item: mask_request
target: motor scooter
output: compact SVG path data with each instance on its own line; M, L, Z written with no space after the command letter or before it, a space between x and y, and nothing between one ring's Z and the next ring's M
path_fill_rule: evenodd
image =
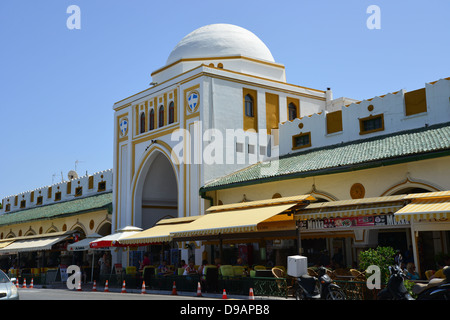
M417 294L417 300L450 300L450 267L444 267L444 272L445 278L441 279L437 278L430 280L428 284L416 284L413 288L413 293Z
M446 267L444 270L445 279L431 279L428 284L422 284L418 283L412 288L412 292L417 295L417 300L450 300L450 267ZM404 285L404 278L406 277L403 271L397 266L389 267L391 275L386 287L378 293L378 299L383 300L415 300L406 289Z
M331 279L327 273L327 269L321 266L318 270L318 278L311 276L305 274L297 278L295 284L295 289L294 293L296 300L317 300L321 299L326 300L345 300L346 298L344 291L337 285L333 283Z
M395 265L396 266L389 266L390 276L387 286L378 293L378 300L414 300L414 298L410 295L408 291L404 285L404 280L406 276L399 266Z

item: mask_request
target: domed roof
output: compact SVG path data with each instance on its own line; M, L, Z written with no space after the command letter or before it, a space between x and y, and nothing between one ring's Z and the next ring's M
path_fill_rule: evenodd
M211 24L197 29L186 36L178 43L169 56L166 64L168 65L181 59L198 58L218 57L225 56L240 55L268 61L275 62L273 57L270 51L264 43L253 33L243 28L234 25L226 24Z

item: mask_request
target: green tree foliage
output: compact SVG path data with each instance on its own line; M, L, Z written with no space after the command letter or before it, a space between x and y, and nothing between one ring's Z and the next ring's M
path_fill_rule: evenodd
M390 275L389 270L389 266L394 265L394 261L395 251L392 247L378 247L375 249L370 249L360 252L359 260L360 262L360 269L365 270L371 265L376 265L380 267L381 275L381 280L387 282Z

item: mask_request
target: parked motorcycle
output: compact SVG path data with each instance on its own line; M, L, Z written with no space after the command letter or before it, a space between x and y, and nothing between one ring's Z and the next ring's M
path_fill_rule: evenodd
M418 294L417 300L450 300L450 267L445 267L444 271L445 279L434 279L430 280L428 284L416 284L413 288L413 293Z
M345 300L346 298L344 291L337 285L333 283L331 279L327 273L327 269L321 266L318 270L318 278L304 274L296 279L294 296L298 300L314 300L318 299L331 300Z
M378 300L414 300L404 285L404 280L406 276L399 266L395 265L389 267L390 275L389 282L388 280L387 286L378 293Z

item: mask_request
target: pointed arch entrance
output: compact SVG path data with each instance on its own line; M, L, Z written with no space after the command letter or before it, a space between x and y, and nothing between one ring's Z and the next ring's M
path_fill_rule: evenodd
M178 217L178 175L177 168L172 162L167 152L161 148L154 148L149 152L147 157L143 160L143 164L137 173L136 184L133 196L133 225L146 229L155 225L155 223L164 218L173 218Z

